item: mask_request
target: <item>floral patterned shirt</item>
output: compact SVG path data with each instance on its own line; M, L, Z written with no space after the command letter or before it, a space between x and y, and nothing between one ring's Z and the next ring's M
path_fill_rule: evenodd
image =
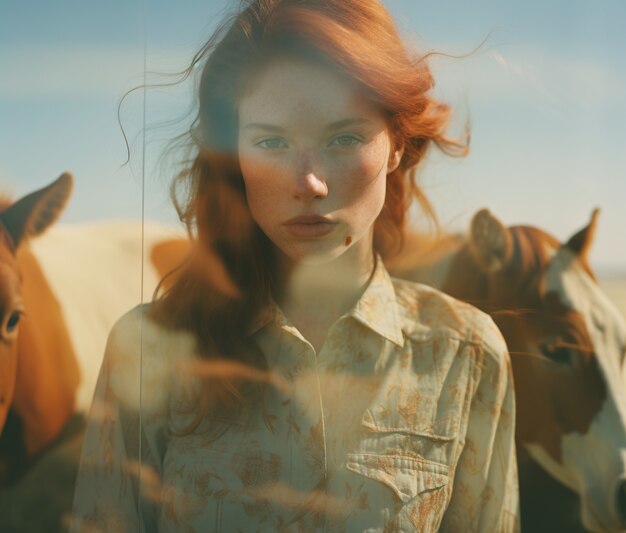
M514 442L514 397L509 357L500 332L487 315L430 287L390 278L380 259L368 286L354 308L333 325L319 354L278 309L251 334L267 361L267 373L249 369L252 378L266 382L264 400L246 419L226 421L216 414L202 418L193 433L181 431L196 419L192 406L199 384L181 377L181 362L198 363L190 336L161 328L148 319L145 306L137 308L121 318L111 332L90 416L76 488L72 530L76 532L147 531L178 532L208 531L259 532L293 531L507 533L519 530L517 471Z

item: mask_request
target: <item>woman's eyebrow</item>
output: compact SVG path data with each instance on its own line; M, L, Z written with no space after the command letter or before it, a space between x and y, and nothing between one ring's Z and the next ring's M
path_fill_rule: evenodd
M351 126L358 126L370 123L371 121L365 118L346 118L348 119L343 119L332 123L328 125L325 129L329 131L345 128Z
M362 118L347 118L327 124L324 129L328 131L332 131L351 126L357 126L371 123L370 119ZM255 129L279 133L283 133L287 130L284 127L273 124L265 123L259 123L255 122L253 123L249 123L244 126L245 130Z
M251 129L255 129L274 132L277 133L285 133L285 128L275 125L264 123L249 123L244 126L244 129L248 130Z

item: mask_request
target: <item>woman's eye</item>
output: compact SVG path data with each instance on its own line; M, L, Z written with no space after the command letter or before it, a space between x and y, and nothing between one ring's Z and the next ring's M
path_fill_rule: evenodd
M343 135L336 137L331 141L330 146L334 146L349 147L354 146L362 142L361 138L353 135Z
M255 144L266 150L274 150L288 147L287 145L282 139L276 138L270 138L268 139L264 139Z

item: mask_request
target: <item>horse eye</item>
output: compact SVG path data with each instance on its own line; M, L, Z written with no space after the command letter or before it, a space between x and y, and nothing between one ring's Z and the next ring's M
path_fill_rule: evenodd
M557 363L565 365L571 365L573 362L573 354L571 349L558 343L559 342L548 342L541 345L541 350L544 356Z
M18 325L20 320L21 315L19 311L14 311L10 315L6 325L6 329L8 333L12 333Z

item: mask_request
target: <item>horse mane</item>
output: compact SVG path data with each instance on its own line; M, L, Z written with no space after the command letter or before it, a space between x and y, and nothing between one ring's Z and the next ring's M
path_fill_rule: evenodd
M557 249L560 245L559 241L551 235L536 227L519 225L510 227L513 246L511 259L493 281L489 281L490 276L476 261L470 249L471 244L467 235L453 233L431 234L410 230L404 235L404 247L400 254L387 260L385 265L398 277L431 284L447 292L482 308L487 308L492 296L496 294L505 301L510 301L516 295L528 294L540 295L537 281L551 258L551 250Z
M512 253L509 261L497 272L489 273L477 262L471 249L472 245L467 236L461 238L461 242L448 240L440 246L440 250L449 250L451 254L446 276L442 278L439 288L488 312L505 309L521 309L534 305L539 305L537 301L540 297L540 280L544 271L552 256L551 252L560 246L559 241L544 231L532 226L513 226L508 228L512 239ZM454 242L458 243L455 249Z
M553 236L542 230L532 226L512 226L509 229L513 238L513 255L510 263L512 267L519 271L523 277L535 275L546 267L551 258L550 250L558 249L561 243Z
M535 272L545 267L552 257L546 253L548 248L558 249L562 244L554 237L544 231L532 226L512 226L510 229L514 237L514 242L517 243L516 250L520 255L514 258L523 270L532 272L533 267ZM597 280L588 262L586 254L577 256L583 268L592 279Z

